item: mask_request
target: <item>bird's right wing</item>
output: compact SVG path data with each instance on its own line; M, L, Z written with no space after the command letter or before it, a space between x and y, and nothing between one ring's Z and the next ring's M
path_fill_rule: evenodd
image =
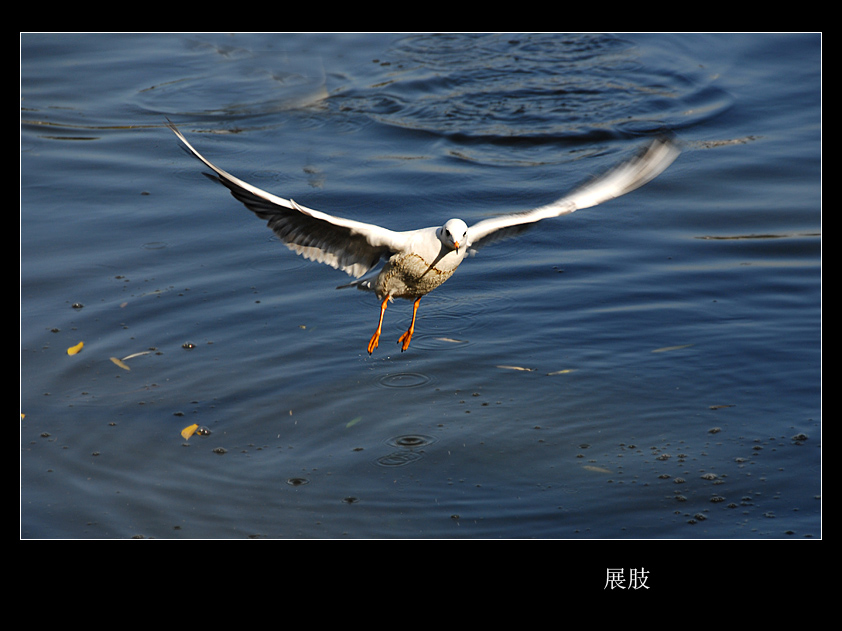
M483 220L468 228L468 246L477 249L493 241L516 234L541 220L571 213L577 210L597 205L630 192L649 182L663 172L679 155L680 149L671 137L660 137L646 145L631 158L619 164L600 176L575 189L563 197L547 205L527 211L503 215Z
M403 234L374 225L333 216L322 212L304 207L291 200L283 199L244 182L216 166L202 156L173 124L168 122L168 126L191 153L214 172L206 175L228 188L234 197L261 218L267 220L267 224L288 248L310 260L328 264L358 278L377 265L381 259L401 249L407 239Z

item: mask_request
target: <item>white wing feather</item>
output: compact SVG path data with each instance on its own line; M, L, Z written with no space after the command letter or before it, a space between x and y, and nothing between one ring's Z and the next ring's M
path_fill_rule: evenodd
M235 198L260 217L267 220L267 224L288 248L310 260L328 264L358 278L377 265L381 259L404 249L408 242L408 233L392 231L375 225L342 218L301 206L292 200L283 199L244 182L211 163L196 150L173 124L169 123L169 127L191 153L215 173L210 177L227 187Z
M191 153L214 172L208 176L227 187L235 198L260 217L267 220L267 224L288 248L310 260L325 263L359 278L377 266L382 259L421 245L415 236L428 232L433 241L434 229L399 232L362 222L341 218L301 206L292 200L283 199L244 182L216 166L201 155L172 123L167 124ZM633 191L658 176L676 159L680 152L678 146L670 137L655 139L634 156L554 202L528 211L508 214L483 220L468 228L467 246L474 250L506 236L511 236L544 219L555 217L599 204Z
M680 152L678 145L669 137L656 139L647 145L632 158L621 163L602 175L579 187L563 197L547 205L527 211L503 215L481 221L468 228L468 246L477 249L493 241L518 233L536 222L549 218L571 213L579 209L591 207L633 191L658 176L676 159Z

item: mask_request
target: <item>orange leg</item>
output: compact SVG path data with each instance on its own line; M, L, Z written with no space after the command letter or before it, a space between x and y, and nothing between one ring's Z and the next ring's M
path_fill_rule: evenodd
M369 342L368 349L369 354L372 354L373 350L377 348L379 342L379 338L381 334L383 320L385 311L388 304L389 298L388 296L382 301L378 325L376 330Z
M420 297L415 300L413 307L413 311L411 323L409 329L399 338L398 342L402 344L402 351L407 350L410 344L411 339L414 332L414 328L418 306L419 308Z

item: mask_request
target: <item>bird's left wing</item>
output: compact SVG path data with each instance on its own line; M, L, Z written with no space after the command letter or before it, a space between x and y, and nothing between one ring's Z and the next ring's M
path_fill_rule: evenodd
M374 225L333 216L326 213L304 207L291 200L283 199L244 182L211 163L198 152L172 123L168 122L168 126L191 153L213 171L213 175L207 175L227 187L235 198L261 218L267 220L267 224L288 248L310 260L328 264L358 278L378 264L382 258L401 250L407 240L404 234Z
M680 150L676 142L671 137L660 137L646 145L631 158L617 165L604 174L577 188L563 197L547 205L527 211L503 215L483 220L468 228L468 247L476 249L489 243L518 233L535 223L544 219L571 213L577 210L593 206L628 193L647 183L663 172L679 156Z

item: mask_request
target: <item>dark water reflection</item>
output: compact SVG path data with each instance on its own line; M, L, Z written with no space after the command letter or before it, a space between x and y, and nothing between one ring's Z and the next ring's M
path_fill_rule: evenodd
M820 536L821 353L820 38L812 35L215 35L26 35L22 37L21 234L21 517L23 537L362 537L807 538ZM389 307L381 347L369 358L364 348L378 317L372 296L334 288L348 277L291 255L252 215L206 178L161 124L170 117L209 158L249 182L312 207L401 229L435 224L457 215L468 221L540 205L614 162L662 127L677 130L687 150L663 177L627 198L554 221L470 258L447 284L423 300L412 348L403 354L394 343L409 322L410 304ZM211 432L182 439L180 431L195 422ZM68 357L66 349L82 341L82 353Z

